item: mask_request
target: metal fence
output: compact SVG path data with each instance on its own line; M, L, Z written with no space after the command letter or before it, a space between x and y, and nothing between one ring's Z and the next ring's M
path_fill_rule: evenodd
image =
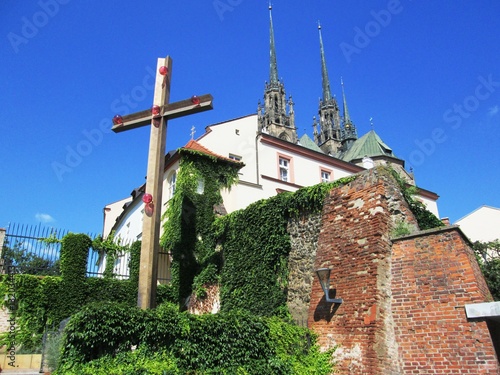
M8 266L16 266L16 271L20 273L39 275L60 275L60 270L59 265L61 245L60 241L69 231L58 229L51 227L46 227L29 225L11 224L6 228L5 237L1 253L2 271L6 270ZM88 261L87 276L103 276L98 263L99 259L99 253L90 248L88 256ZM95 235L88 234L92 239Z
M5 273L8 266L16 266L16 272L37 275L60 275L59 265L61 245L60 240L70 232L50 227L11 224L6 228L3 246L0 238L1 258L0 273ZM100 254L91 248L88 255L87 272L87 277L102 277L105 269L106 260L100 258ZM171 253L163 251L159 251L158 282L165 285L170 282ZM128 265L131 253L123 253L115 261L113 273L116 279L129 279ZM96 235L88 234L92 239Z

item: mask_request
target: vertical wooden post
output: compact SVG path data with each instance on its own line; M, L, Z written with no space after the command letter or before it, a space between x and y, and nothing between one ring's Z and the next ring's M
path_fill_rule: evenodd
M139 278L138 297L138 306L143 309L154 308L156 303L156 294L160 232L162 201L162 189L164 169L167 123L167 117L161 117L161 119L156 119L152 120L150 137L146 187L146 192L153 196L152 210L148 210L148 206L146 206L144 214ZM168 105L170 94L170 87L172 67L172 59L168 56L164 59L162 58L158 59L157 68L157 72L153 104L162 107ZM162 76L158 72L161 66L166 66L168 70L166 76ZM155 121L157 125L159 120L159 126L155 126Z

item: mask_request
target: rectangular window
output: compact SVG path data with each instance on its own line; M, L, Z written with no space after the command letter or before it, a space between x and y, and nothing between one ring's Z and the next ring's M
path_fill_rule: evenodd
M231 159L237 161L241 161L242 157L234 154L229 154L229 159Z
M279 157L279 166L280 176L280 180L288 182L290 177L289 175L290 171L289 170L290 164L290 160L283 157Z
M176 186L176 171L173 171L170 176L169 181L169 193L168 197L170 200L173 196L175 192Z
M330 182L330 172L322 170L321 173L321 182L328 183L326 182Z

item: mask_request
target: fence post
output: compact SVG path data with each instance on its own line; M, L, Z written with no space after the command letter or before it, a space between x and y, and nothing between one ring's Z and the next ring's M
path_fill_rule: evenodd
M0 252L3 252L4 240L5 242L6 229L2 228L0 228ZM4 261L3 257L0 257L0 274L5 274Z

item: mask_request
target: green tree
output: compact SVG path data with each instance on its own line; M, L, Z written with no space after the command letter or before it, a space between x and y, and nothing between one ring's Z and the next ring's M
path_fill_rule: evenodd
M4 268L6 269L10 266L15 266L17 273L37 275L59 275L59 260L50 259L46 259L34 254L23 247L21 242L17 241L11 248L7 241L3 247L1 256L4 262Z
M500 300L500 240L494 240L496 241L484 242L477 241L473 244L473 248L484 276L491 293L495 301Z

